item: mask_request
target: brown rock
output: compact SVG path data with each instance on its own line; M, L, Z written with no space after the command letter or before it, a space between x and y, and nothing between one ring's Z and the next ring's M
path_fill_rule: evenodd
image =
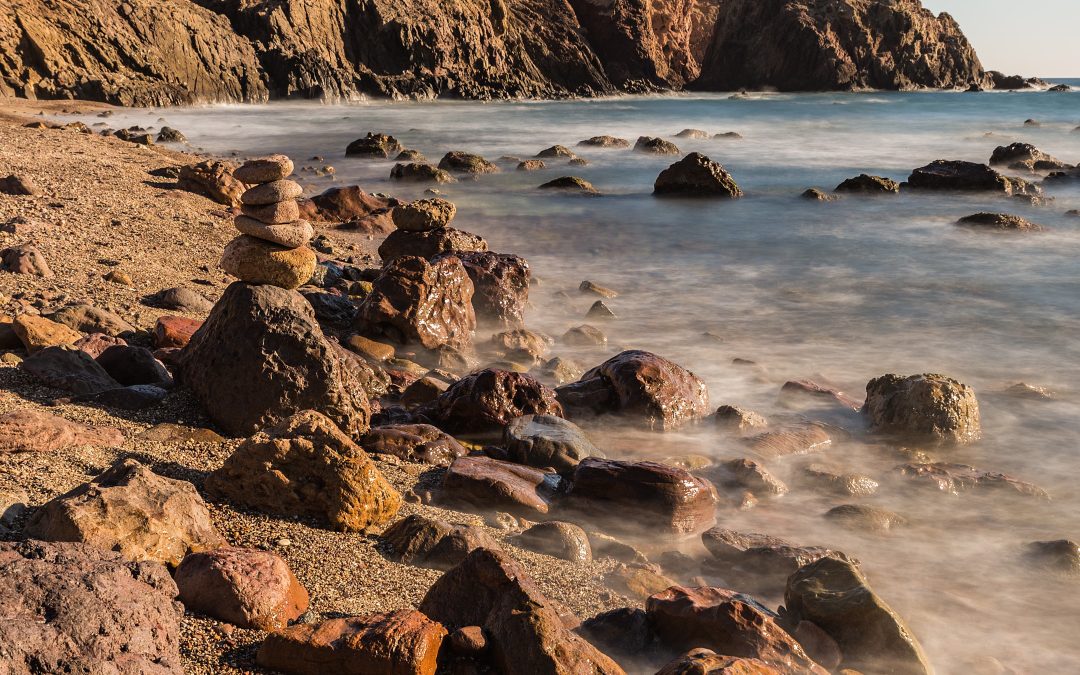
M154 346L159 349L177 347L185 347L190 341L195 332L202 326L203 322L199 320L180 316L164 316L157 319L153 333Z
M591 325L587 324L569 329L559 340L563 343L572 346L602 346L607 344L607 337L601 330Z
M803 475L813 483L834 494L848 496L867 496L875 494L880 484L872 478L866 475L834 471L820 464L815 464L803 469Z
M120 383L111 377L105 369L86 353L67 347L49 347L36 352L19 364L20 368L48 386L68 391L80 395L96 394L121 387Z
M610 148L630 148L630 143L628 140L608 135L602 135L579 141L578 146L584 146Z
M19 196L33 196L41 192L34 181L27 176L11 174L0 179L0 194Z
M599 191L588 181L576 176L563 176L544 183L539 186L539 189L554 190L565 192L589 195L598 195Z
M421 409L422 413L437 423L439 427L451 433L484 433L501 432L503 427L513 419L530 414L563 416L563 410L553 391L529 375L504 370L486 369L469 374L457 381L434 401Z
M957 222L958 225L981 230L994 231L1010 231L1033 232L1044 231L1043 226L1031 222L1021 217L1008 214L982 212L960 218Z
M102 353L109 348L115 346L126 346L127 342L123 338L113 337L99 333L94 333L84 337L72 344L74 348L84 352L92 358L96 359Z
M438 168L448 171L470 174L486 174L499 172L498 166L480 156L459 151L451 151L446 154L439 163Z
M620 564L604 576L605 585L618 593L637 600L642 600L677 585L676 581L663 574L659 565L651 564Z
M247 187L241 182L232 176L236 165L226 162L214 160L207 160L193 165L181 167L177 184L180 189L202 195L218 203L233 207L241 205L240 199Z
M478 319L493 321L506 326L520 326L524 321L525 309L528 303L531 274L529 264L525 259L515 255L483 251L479 252L460 252L455 254L465 267L467 273L474 284L473 306Z
M375 341L360 335L352 335L345 342L346 347L367 359L376 362L383 362L395 357L395 348L391 345Z
M417 232L428 231L447 227L456 215L457 208L453 203L444 199L436 198L415 201L395 208L392 216L395 226L401 230Z
M571 422L553 415L530 415L514 418L507 423L503 431L502 444L506 451L508 459L517 463L540 468L551 468L564 474L572 472L579 462L586 457L604 457L603 453L592 443L582 430Z
M413 182L432 182L440 184L457 182L455 178L447 171L425 163L415 162L399 163L392 168L390 178L394 180Z
M47 316L50 320L63 324L82 333L100 333L112 336L118 336L136 332L136 328L115 313L87 304L80 303L66 306Z
M81 333L66 326L38 315L22 314L13 319L13 330L28 352L32 354L48 347L72 345L83 337Z
M739 532L717 526L702 533L702 542L714 559L706 562L725 573L735 570L757 575L785 578L801 567L824 557L833 557L846 560L845 554L821 547L804 547L796 546L782 539L765 534Z
M780 672L759 659L745 658L718 655L709 649L694 649L665 665L656 675L780 675Z
M308 245L314 234L314 230L309 222L302 220L280 224L266 224L255 219L243 215L235 217L234 224L237 230L243 234L284 247L293 249Z
M718 427L739 433L743 433L763 429L768 426L767 420L758 413L734 406L726 405L718 408L715 414L715 418Z
M467 450L450 435L433 426L424 424L400 424L383 426L373 428L359 438L358 443L367 453L392 455L407 461L440 466L448 466L457 458L467 454Z
M400 229L391 232L379 247L378 252L385 264L406 256L417 256L430 260L442 254L455 254L459 252L487 252L488 244L481 236L449 227L443 227L437 229L422 231L411 231Z
M762 464L746 457L721 463L703 472L713 483L727 487L749 490L756 495L782 496L788 492L788 487Z
M559 481L558 475L511 463L480 456L465 456L457 459L452 463L443 477L441 498L446 502L466 505L482 512L507 511L529 517L548 513Z
M4 271L19 274L27 274L44 278L53 278L54 274L49 267L44 256L38 248L30 244L25 244L3 249L0 253L0 271Z
M928 442L943 442L961 444L977 441L981 436L979 406L973 389L953 379L940 375L929 374L904 377L890 374L871 380L867 385L867 396L863 411L869 417L872 432L906 437Z
M748 446L755 454L765 459L774 459L794 455L801 455L822 452L832 446L832 437L825 426L817 423L800 423L765 432L747 439Z
M638 138L634 146L634 151L652 154L667 155L676 155L681 153L679 149L675 144L660 138L643 136Z
M263 206L297 199L304 193L300 185L293 181L284 179L258 185L250 188L243 192L240 198L242 204L252 206Z
M862 406L864 401L856 400L837 388L808 380L795 380L786 382L781 388L779 399L783 405L795 407L804 402L816 402L835 403L848 410L859 410Z
M1041 488L1031 483L1019 480L1002 473L983 471L969 465L944 462L932 462L934 463L906 464L895 468L896 473L917 483L954 495L973 490L1000 490L1026 496L1048 499L1049 495Z
M348 186L331 188L309 199L300 201L300 217L314 223L320 222L341 224L375 234L391 232L394 228L391 218L391 211L397 200L380 197L367 193L358 186Z
M260 206L250 205L243 205L240 210L244 215L266 224L284 224L294 222L300 219L301 212L298 203L293 200Z
M369 132L365 137L355 140L346 147L346 156L360 156L387 159L405 149L395 137L386 134Z
M1026 545L1025 549L1026 557L1041 568L1049 571L1069 577L1080 577L1080 544L1074 541L1064 540L1033 542Z
M119 430L109 427L92 427L73 422L49 413L27 409L22 409L0 415L0 454L14 452L45 452L81 446L117 447L123 444L124 436Z
M391 558L399 562L434 569L447 570L458 565L475 549L501 550L496 541L481 528L468 525L452 525L444 521L415 514L391 524L380 536L392 551Z
M835 192L840 193L885 194L898 194L901 186L896 181L883 177L864 174L860 174L859 176L845 180L835 188Z
M285 155L279 154L274 154L266 157L247 161L233 172L233 176L242 183L251 185L268 183L285 179L293 173L294 165L291 159Z
M269 284L287 289L294 289L308 281L314 272L317 262L316 254L307 247L289 249L243 234L234 239L226 246L220 264L221 269L231 275L249 283Z
M510 540L513 544L526 549L572 562L587 562L592 560L592 552L588 536L582 528L571 523L556 521L546 521L532 526Z
M713 196L731 198L739 198L744 194L729 172L718 163L699 153L694 152L668 167L657 178L654 185L654 195Z
M530 159L519 162L517 166L517 171L534 171L547 169L547 167L544 161L540 159Z
M864 504L845 504L834 507L824 514L826 518L849 529L884 534L908 524L907 519L893 512L883 508Z
M907 184L911 189L987 192L995 192L1010 196L1021 195L1039 199L1043 191L1040 187L1018 178L1006 177L986 165L963 161L937 160L932 163L914 170L908 179Z

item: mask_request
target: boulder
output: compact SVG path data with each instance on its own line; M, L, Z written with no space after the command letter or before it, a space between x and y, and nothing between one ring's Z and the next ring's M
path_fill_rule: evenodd
M520 534L509 539L513 544L526 549L572 562L588 562L592 560L592 552L588 536L582 528L571 523L556 521L547 521L533 525Z
M953 379L937 374L914 375L906 377L889 374L871 380L866 387L867 395L863 413L869 418L870 430L874 433L892 435L925 442L941 442L963 444L977 441L981 436L979 405L972 388Z
M248 435L302 410L315 410L326 416L348 434L361 434L369 427L368 401L361 385L333 343L325 338L309 303L298 293L271 286L234 283L227 290L184 350L179 370L179 380L206 409L212 420L229 434Z
M453 254L457 252L482 252L488 249L487 243L481 236L449 227L441 227L436 229L417 231L398 229L392 232L379 246L378 253L385 264L406 256L418 256L429 260L443 254Z
M19 196L32 196L40 193L41 191L33 180L29 176L12 174L5 177L0 178L0 194Z
M50 347L72 345L83 337L81 333L65 325L37 315L27 314L21 314L14 319L12 325L13 331L25 348L31 355Z
M990 231L1008 231L1031 232L1043 231L1044 227L1029 221L1021 217L1010 214L981 212L960 218L957 222L958 225L974 229Z
M113 312L87 304L75 304L64 307L48 316L50 320L67 326L82 333L91 334L102 334L115 337L136 333L137 328Z
M515 328L497 333L492 336L490 344L493 353L503 359L533 365L541 363L554 341L551 337L525 328Z
M486 174L499 172L498 166L480 156L459 151L450 151L439 162L438 168L447 171L470 174Z
M780 675L780 671L758 659L727 656L718 655L710 649L698 648L690 651L665 665L656 675Z
M633 350L623 352L585 373L578 382L562 386L556 392L559 400L572 416L614 414L629 417L649 428L660 430L672 430L708 413L708 397L705 383L691 372L666 359L650 352Z
M246 234L241 234L226 245L220 264L221 270L243 281L255 284L267 284L287 289L295 289L307 282L313 275L317 262L316 254L308 247L286 248Z
M284 629L307 610L309 600L307 591L296 578L283 559L271 552L233 547L223 547L211 551L192 553L185 557L176 570L174 577L179 591L179 598L188 611L195 612L244 628L272 631Z
M908 179L907 186L913 189L964 191L982 191L997 192L1009 196L1021 195L1038 198L1042 193L1042 189L1021 179L1006 177L986 165L963 161L937 160L928 165L915 169Z
M121 459L93 480L51 500L35 511L24 530L25 536L46 541L65 541L87 543L103 549L117 551L130 561L152 560L175 566L189 553L214 549L226 543L214 526L207 508L192 483L160 476L133 459Z
M607 344L607 337L601 330L591 325L586 324L569 329L559 340L564 344L572 346L602 346Z
M413 182L431 182L440 184L457 182L449 172L426 163L414 162L396 164L391 171L390 178L394 180Z
M184 675L180 652L180 627L184 609L175 599L178 591L165 566L154 562L133 562L116 553L82 543L0 542L0 597L4 598L4 620L0 622L0 643L3 647L3 669L10 673L85 673L89 675Z
M737 198L743 196L743 192L729 172L718 163L697 152L688 155L660 173L654 184L654 195L670 195Z
M530 159L519 162L517 166L517 171L535 171L547 169L546 163L540 159Z
M108 390L120 388L122 385L111 377L106 370L85 352L66 347L48 347L37 352L20 363L19 367L47 386L68 391L78 395L97 394Z
M386 134L369 132L365 137L355 140L346 147L346 156L359 156L380 159L387 159L404 150L404 146L394 137Z
M181 167L177 185L179 189L202 195L216 202L227 206L236 207L240 205L240 197L248 187L232 175L236 167L233 163L215 160L207 160L191 165Z
M701 539L712 558L705 561L706 568L712 568L723 574L735 572L757 577L784 580L801 567L825 557L849 560L844 553L817 546L796 546L783 539L766 534L741 532L721 527L714 527L703 533Z
M694 476L685 470L652 462L635 462L590 458L582 459L574 471L571 489L566 498L566 506L585 518L601 522L613 530L631 529L637 531L645 528L652 532L678 535L699 532L715 523L715 509L718 498L714 487L707 481Z
M300 218L316 223L343 224L351 228L362 229L375 234L387 233L394 229L391 214L396 200L367 193L358 185L330 188L309 199L300 199L297 216L283 222L291 222Z
M465 456L455 460L444 474L441 489L441 500L448 503L463 505L482 512L506 511L532 518L550 511L552 502L560 486L559 475L528 467L481 456Z
M43 278L53 278L54 276L43 254L37 247L30 244L21 245L0 250L0 271L37 276Z
M112 378L124 386L139 385L154 385L167 389L173 386L173 377L162 363L156 359L151 351L143 347L125 345L109 347L97 357L97 361Z
M608 135L595 136L581 141L577 145L582 146L608 148L629 148L631 144L628 140Z
M637 139L633 151L651 154L666 155L675 155L680 154L679 148L674 144L661 138L642 136Z
M790 622L809 621L818 626L837 642L843 655L840 667L858 671L895 673L899 675L929 675L933 671L917 639L903 621L870 587L865 577L853 563L826 557L803 567L789 578L785 594L786 620Z
M421 612L452 630L469 626L481 626L487 639L491 663L501 673L546 673L552 675L624 675L624 671L613 661L582 638L566 628L557 607L547 599L520 565L504 554L480 548L434 583L419 606Z
M550 468L562 473L572 472L579 462L587 457L604 458L604 454L593 444L578 426L558 416L529 414L512 419L506 425L503 432L503 445L510 461L539 468Z
M564 192L591 195L598 195L599 191L588 181L576 176L563 176L544 183L539 186L539 189L552 190L556 190Z
M710 138L710 134L703 130L690 128L686 128L676 134L674 137L701 140L706 140Z
M210 474L205 483L207 494L238 506L278 516L310 518L335 531L356 532L385 523L395 515L401 503L401 497L382 475L367 454L325 416L313 411L303 411L294 415L244 441L220 468Z
M989 162L990 166L1006 166L1011 169L1032 172L1058 170L1072 168L1066 164L1028 143L1015 142L1007 146L999 146L995 148Z
M180 348L184 347L188 344L195 333L202 326L203 321L180 316L164 316L157 319L152 336L154 345L157 349Z
M541 151L534 156L537 158L543 159L550 158L560 158L571 159L576 158L576 154L567 147L560 145L555 145Z
M835 188L835 192L842 193L885 194L895 194L900 192L900 183L887 178L865 174L860 174L859 176L845 180Z
M450 435L433 426L425 424L393 424L373 428L358 439L358 443L367 453L392 455L409 462L428 464L439 466L448 466L457 458L466 455L468 451Z
M840 197L837 195L826 192L818 188L807 188L800 196L804 199L810 201L826 202L837 201Z
M423 232L447 227L454 218L457 210L453 203L444 199L436 198L415 201L395 208L392 216L395 226L401 230L416 232Z
M119 430L109 427L95 427L83 425L46 412L23 408L0 415L0 454L18 452L36 452L57 451L79 446L118 447L124 443L124 436Z
M488 433L501 432L503 427L513 419L526 415L552 415L561 417L564 411L556 398L555 392L528 375L504 370L486 369L469 374L457 381L431 403L421 409L422 414L430 418L441 428L451 433Z
M528 303L531 274L529 264L524 258L511 254L503 254L485 251L456 253L474 285L473 306L478 319L496 322L506 326L520 326L524 321L525 309Z
M381 538L391 551L389 557L398 562L432 569L447 570L457 566L474 550L481 548L492 550L501 550L496 541L480 527L468 525L452 525L445 521L417 514L413 514L392 524L382 533Z
M438 653L447 633L444 627L415 610L406 609L362 616L329 619L317 624L299 624L269 635L259 648L255 661L259 666L275 671L303 675L386 673L396 675L435 675Z

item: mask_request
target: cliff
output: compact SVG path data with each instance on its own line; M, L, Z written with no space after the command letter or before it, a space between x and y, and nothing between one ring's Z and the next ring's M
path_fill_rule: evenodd
M202 101L264 100L268 97L347 97L363 94L397 97L549 98L682 89L726 91L742 88L796 90L987 86L989 82L972 47L949 15L935 16L915 0L125 0L0 0L0 93L39 98L83 98L127 105L181 104Z

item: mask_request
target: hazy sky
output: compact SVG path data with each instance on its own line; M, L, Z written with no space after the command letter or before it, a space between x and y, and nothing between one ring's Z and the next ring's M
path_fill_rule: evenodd
M984 67L1012 74L1052 77L1080 77L1080 0L923 0L923 5L935 12L946 11L953 15L978 52Z

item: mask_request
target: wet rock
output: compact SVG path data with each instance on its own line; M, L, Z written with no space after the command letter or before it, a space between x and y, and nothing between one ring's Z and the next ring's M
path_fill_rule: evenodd
M661 649L658 638L649 623L647 615L642 609L626 607L604 612L584 621L576 631L590 642L621 661L632 662L643 656L647 657Z
M164 316L157 319L153 333L154 346L159 349L184 347L188 344L195 333L202 325L204 321L178 316Z
M29 176L12 174L0 179L0 194L4 194L16 196L33 196L41 192L34 181Z
M549 521L536 524L510 540L513 544L526 549L572 562L587 562L592 560L592 552L588 537L583 529L574 524L558 521Z
M188 611L196 612L244 628L272 631L284 629L307 610L309 598L306 589L301 585L284 560L272 552L234 547L223 547L212 551L188 554L177 568L174 578L179 591L179 598Z
M486 241L478 235L448 227L418 232L402 230L396 230L387 237L378 249L379 254L385 264L405 256L417 256L430 260L444 254L452 255L461 252L482 252L487 251L488 246Z
M94 394L121 387L97 362L86 353L65 347L48 347L35 353L20 363L19 367L47 386L68 391L80 395Z
M1071 168L1070 166L1040 150L1032 144L1019 142L1004 146L998 146L993 152L989 162L990 166L1005 166L1014 170L1024 170L1030 172L1057 170Z
M214 527L207 507L191 483L160 476L133 459L122 459L96 478L48 502L34 513L24 530L25 536L46 541L66 541L86 543L107 550L114 550L133 561L151 560L176 566L188 553L214 549L226 543Z
M53 278L53 274L44 256L38 248L30 243L20 245L0 250L0 271L18 274L26 274L46 278Z
M81 333L61 323L56 322L41 316L29 314L19 314L12 323L12 329L27 351L32 355L46 348L71 345L84 337Z
M736 570L747 574L778 579L785 579L801 567L824 557L833 557L844 560L849 559L842 553L818 546L797 546L783 539L766 534L741 532L721 527L714 527L702 533L702 542L713 558L705 563L724 575Z
M107 673L151 675L181 675L184 671L180 655L180 626L184 608L175 599L178 591L165 566L152 562L131 562L118 553L85 544L26 542L0 542L0 594L5 600L5 621L0 622L0 644L4 645L4 663L11 673Z
M609 299L612 298L617 297L618 293L611 289L600 285L588 280L583 280L579 286L579 293L594 295Z
M384 335L394 342L405 344L416 343L429 350L445 346L461 348L470 345L476 324L475 314L471 303L474 287L460 261L452 256L429 262L420 257L406 256L394 260L385 266L359 309L357 327L362 333L370 335Z
M432 377L425 376L408 385L402 392L400 400L401 404L408 407L427 404L432 402L448 389L450 385L442 380Z
M572 415L596 415L615 414L628 417L651 429L660 430L674 429L708 413L708 397L705 384L697 376L674 363L650 352L631 350L623 352L585 373L578 382L560 387L556 392L560 401Z
M563 416L563 410L553 391L528 375L504 370L486 369L469 374L455 383L422 411L443 429L451 433L477 433L500 432L507 423L516 418L529 414Z
M837 472L819 464L814 464L803 469L802 473L812 484L836 495L849 496L869 496L877 492L879 483L870 477L862 474Z
M364 137L353 141L346 147L346 156L360 156L379 159L387 159L405 149L395 137L384 134L370 132Z
M828 671L813 662L799 643L776 622L776 615L748 596L724 589L709 587L689 588L677 586L648 598L645 609L654 628L669 646L679 649L702 647L727 655L761 660L779 672L792 675L810 673L825 675Z
M246 191L247 186L232 175L237 166L231 163L215 160L208 160L191 165L181 167L177 187L182 190L205 196L217 203L232 207L240 206L240 197Z
M899 183L887 178L865 174L860 174L859 176L845 180L835 188L835 192L842 193L885 194L892 194L899 193L900 189Z
M980 230L997 231L1022 231L1031 232L1044 230L1043 226L1033 223L1021 217L1009 214L982 212L960 218L957 222L958 225Z
M393 212L393 221L397 229L414 232L423 232L447 227L454 218L457 210L454 204L444 199L436 198L415 201L408 204L396 207Z
M886 672L915 675L928 675L933 672L918 641L900 617L870 588L865 577L854 564L832 558L824 558L799 569L788 581L785 596L786 617L791 621L810 621L822 629L837 642L843 655L840 667L867 672Z
M392 345L372 340L361 335L351 335L345 342L345 346L352 351L370 361L378 363L384 362L394 358L396 351Z
M470 174L487 174L500 172L498 166L478 155L457 151L450 151L439 162L438 168L447 171Z
M180 287L176 287L163 290L147 299L153 305L167 309L195 314L207 314L212 308L214 303L209 300L201 294L193 290Z
M314 223L323 223L341 224L350 228L380 234L389 232L394 229L392 221L392 208L398 203L394 200L367 193L359 186L352 185L330 188L318 195L298 201L297 216L283 222L291 222L301 218ZM245 207L244 212L265 222L260 214L249 212L249 207Z
M630 148L630 143L628 140L608 135L602 135L579 141L578 146L583 146L607 148Z
M780 672L759 659L722 656L708 649L698 648L690 651L665 665L656 675L779 675Z
M897 467L894 472L919 484L955 495L970 491L1000 490L1004 492L1046 499L1050 498L1045 490L1033 484L1019 480L1005 474L980 470L965 464L941 462L906 464Z
M912 189L964 191L982 191L997 192L1010 196L1020 195L1038 197L1042 194L1041 188L1018 178L1011 178L1003 176L986 165L962 161L937 160L928 165L915 169L908 179L907 184Z
M811 201L828 202L839 200L839 196L829 193L817 188L809 188L799 195L804 199Z
M849 529L883 534L905 526L909 523L906 518L884 508L861 504L844 504L831 509L824 515L827 519Z
M403 149L394 159L398 162L425 162L426 158L421 151L410 149Z
M723 462L702 472L710 481L719 486L752 491L756 495L782 496L789 491L788 486L760 463L748 458L741 458Z
M779 396L780 403L784 405L794 407L806 402L816 402L835 403L848 410L857 410L862 407L863 402L852 397L834 387L807 380L796 380L787 382L782 386Z
M529 295L530 269L527 260L515 255L480 251L456 253L474 285L473 305L477 318L497 322L508 327L522 325Z
M562 158L571 159L576 157L576 154L567 147L560 145L555 145L541 151L534 156L537 158L543 159L552 158Z
M517 171L532 171L543 170L548 168L543 160L535 159L521 161L517 166Z
M499 510L531 517L550 512L551 502L559 486L559 475L516 464L478 456L467 456L456 459L445 473L442 484L442 499L449 503L466 505L483 512Z
M167 389L173 387L173 378L163 364L156 359L151 351L145 348L126 345L109 347L96 359L111 377L124 386L139 385L154 385Z
M1054 541L1047 541L1033 542L1026 545L1025 552L1028 559L1044 569L1056 573L1072 577L1080 577L1080 544L1069 540L1058 540Z
M863 411L869 418L871 431L875 433L902 436L928 442L969 443L981 438L979 407L973 388L942 375L928 374L905 377L889 374L870 381L867 385L867 396Z
M604 457L603 453L593 445L581 429L569 421L553 415L524 415L509 421L504 430L503 443L510 461L539 468L551 468L561 473L572 471L583 458L590 457Z
M413 162L409 163L398 163L391 170L390 179L409 182L431 182L440 184L457 182L455 178L447 171L425 163Z
M653 564L619 564L603 577L604 582L607 587L620 594L636 600L644 599L678 584L676 581L665 575L659 565Z
M294 248L286 248L243 233L234 239L226 246L219 265L223 271L246 282L257 284L267 284L287 289L295 289L309 280L314 272L317 262L317 258L314 252L305 246Z
M557 607L543 595L532 580L518 564L503 554L481 549L470 554L462 564L443 575L429 590L419 607L420 611L451 629L480 625L488 639L491 662L501 672L608 675L623 675L624 671L610 659L582 638L565 627Z
M684 138L702 140L706 140L710 138L710 134L704 130L688 128L681 131L675 135L678 138Z
M578 380L585 370L577 363L561 357L556 357L533 369L533 373L558 385Z
M164 126L160 129L156 139L158 142L181 143L186 143L187 139L183 133L176 129L168 126Z
M0 415L0 453L60 451L69 448L83 446L117 447L123 444L124 436L119 430L109 427L95 427L83 425L46 412L24 408Z
M358 439L358 443L367 453L392 455L406 461L439 466L448 466L457 458L467 454L467 450L451 436L433 426L424 424L397 424L372 428Z
M547 182L539 186L540 189L557 190L564 192L592 195L598 195L599 191L588 181L576 176L563 176Z
M652 154L667 155L675 155L680 154L679 148L674 144L661 138L643 136L638 138L634 146L634 151Z
M570 329L559 339L563 343L572 346L602 346L607 344L607 337L601 330L593 326L587 324Z
M1042 386L1029 384L1021 382L1009 386L1005 389L1004 393L1009 396L1020 399L1041 400L1050 400L1056 397L1054 392Z
M729 172L718 163L697 152L688 155L660 173L654 184L654 195L709 196L736 198L743 196L743 192Z
M491 339L492 350L500 357L508 360L524 362L534 365L542 361L554 340L548 336L523 328L518 328L494 334Z
M331 619L315 624L298 624L269 635L260 647L256 657L256 664L268 669L300 675L321 675L325 673L392 673L396 675L435 675L438 655L447 633L444 627L415 610L405 609L387 613Z
M346 296L335 293L305 291L300 293L310 305L320 325L331 332L346 331L351 327L355 320L357 308L353 302ZM356 355L354 351L349 351L350 356Z
M766 428L769 424L764 417L757 413L734 406L725 405L718 408L714 415L718 427L741 434Z
M181 382L207 410L211 418L229 434L248 435L261 428L272 425L301 410L315 410L325 415L347 433L358 434L367 430L369 417L368 402L361 385L333 344L325 338L309 303L298 293L271 286L234 283L228 288L184 351L179 376Z
M779 429L762 433L747 439L748 447L759 456L765 459L774 459L794 455L801 455L822 452L831 447L833 439L826 426L815 423L800 423L783 427Z
M711 526L715 520L716 491L709 482L694 476L685 470L652 462L630 462L589 457L582 460L574 471L571 490L566 498L566 505L589 519L602 522L613 531L629 528L679 534L699 532Z
M452 525L442 520L414 514L393 523L380 536L392 552L390 557L399 562L433 569L448 570L460 564L474 550L481 548L492 550L502 550L499 546L482 528L468 525Z

